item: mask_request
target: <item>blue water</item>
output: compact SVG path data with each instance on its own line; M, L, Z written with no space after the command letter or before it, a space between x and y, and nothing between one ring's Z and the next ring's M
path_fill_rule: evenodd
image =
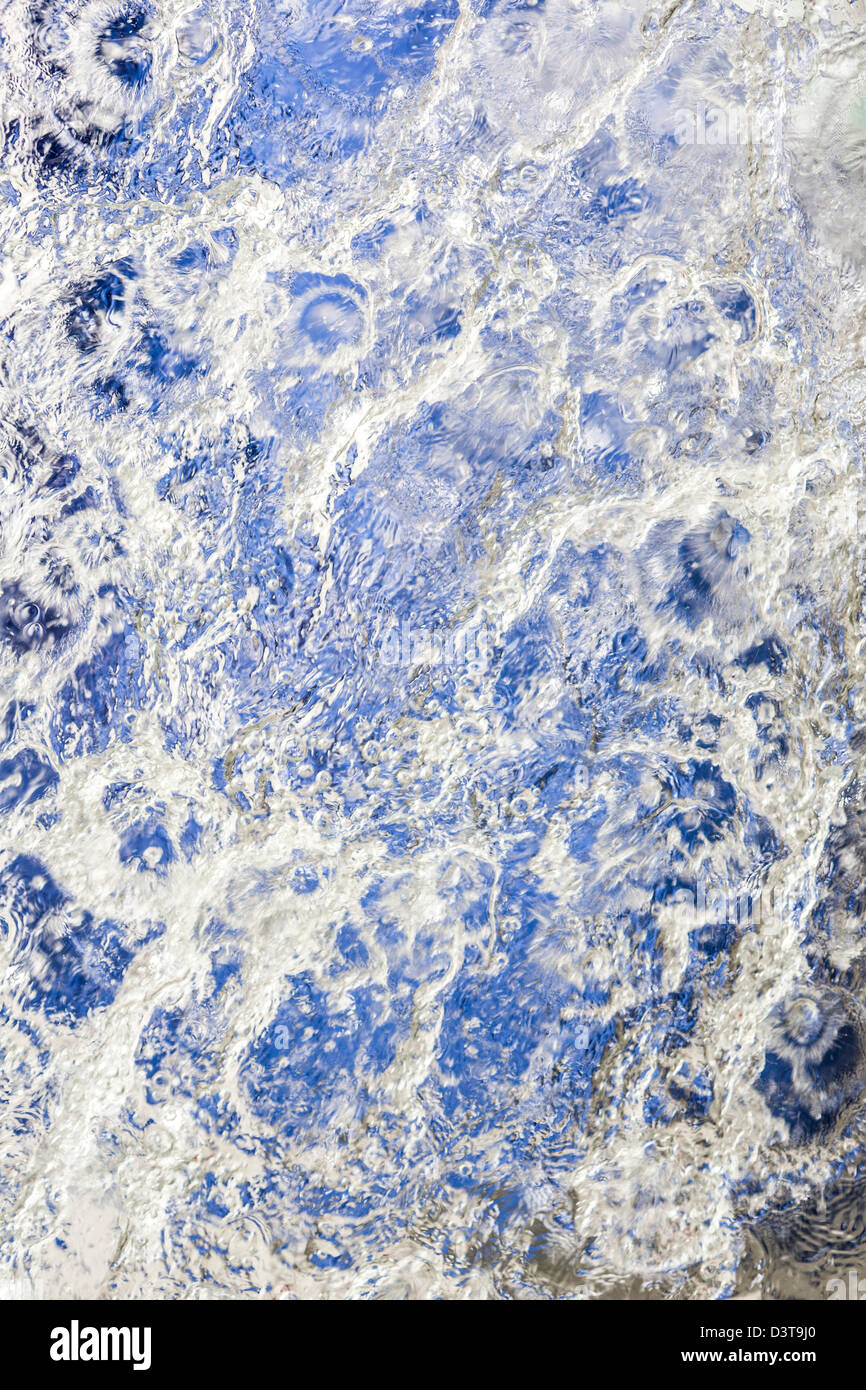
M270 5L220 0L9 0L0 11L0 1063L0 1289L25 1297L537 1299L830 1297L831 1279L866 1272L866 617L862 537L866 6L833 0L736 5L593 0L282 0Z

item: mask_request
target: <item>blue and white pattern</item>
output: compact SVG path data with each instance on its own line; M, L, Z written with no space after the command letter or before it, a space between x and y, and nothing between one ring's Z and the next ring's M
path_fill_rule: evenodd
M6 0L0 11L0 961L1 1286L30 1296L388 1298L822 1297L833 1269L866 1264L866 609L864 605L866 5L835 0L252 0Z

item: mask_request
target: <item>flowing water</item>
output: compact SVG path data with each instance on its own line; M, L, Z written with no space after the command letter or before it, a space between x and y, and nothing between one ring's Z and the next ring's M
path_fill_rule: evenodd
M831 0L630 0L6 0L0 9L0 1097L0 1285L29 1297L540 1299L827 1297L832 1280L866 1273L866 620L863 546L866 300L866 6Z

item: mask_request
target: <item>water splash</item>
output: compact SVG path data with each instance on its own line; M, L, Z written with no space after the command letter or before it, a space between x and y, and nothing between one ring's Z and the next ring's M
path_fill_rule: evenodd
M859 1270L863 1048L863 743L862 400L857 352L865 303L857 249L859 5L728 6L682 6L502 0L306 0L269 6L166 0L9 0L2 12L0 672L0 911L4 1278L57 1296L491 1298L822 1296L844 1258ZM760 914L728 910L746 895L769 905Z

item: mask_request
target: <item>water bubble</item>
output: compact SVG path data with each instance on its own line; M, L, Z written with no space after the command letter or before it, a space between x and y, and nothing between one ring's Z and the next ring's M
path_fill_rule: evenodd
M214 28L210 21L200 13L196 12L188 16L177 34L177 47L182 56L195 65L200 66L206 63L214 56L219 46L219 41Z
M860 1092L866 1080L866 1015L856 998L843 989L805 985L798 988L774 1009L768 1021L768 1037L763 1070L757 1084L772 1114L786 1121L796 1139L808 1138L837 1115L843 1106Z
M792 1045L800 1047L809 1047L819 1038L824 1027L824 1019L818 1001L809 995L804 994L795 996L783 1006L783 1024L785 1035Z
M330 291L318 297L306 305L301 317L300 325L303 332L314 346L324 355L330 355L341 345L355 341L360 336L362 325L361 313L355 301L347 295Z

